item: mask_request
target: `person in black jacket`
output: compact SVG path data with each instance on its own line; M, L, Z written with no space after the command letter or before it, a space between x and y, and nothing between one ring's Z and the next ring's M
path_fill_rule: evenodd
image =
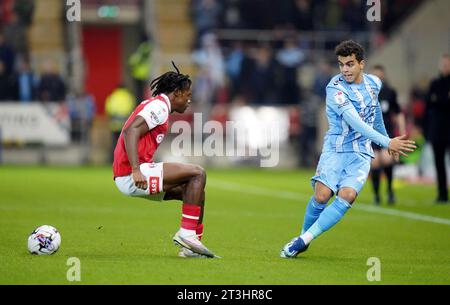
M450 54L445 54L441 56L439 68L441 74L431 82L426 98L425 135L427 141L431 143L433 149L438 186L438 196L436 200L437 203L448 203L448 191L445 158L446 153L450 147Z
M65 100L66 94L66 89L65 84L62 78L59 74L57 68L54 63L51 59L47 59L44 63L43 71L37 88L37 97L40 101L49 102L56 102L61 103Z
M382 82L382 87L378 96L383 116L384 123L389 136L393 138L395 129L397 126L399 134L405 134L405 118L397 101L397 92L390 86L386 80L384 67L381 65L375 65L372 70L372 74L378 76ZM371 165L371 176L374 194L374 204L380 204L381 200L379 192L380 180L382 171L384 171L387 183L388 204L395 204L395 197L392 185L394 160L386 148L384 149L377 145L372 143L375 157L374 158Z
M0 102L5 101L10 101L14 100L13 87L13 82L11 77L7 74L6 70L6 66L4 62L0 59Z

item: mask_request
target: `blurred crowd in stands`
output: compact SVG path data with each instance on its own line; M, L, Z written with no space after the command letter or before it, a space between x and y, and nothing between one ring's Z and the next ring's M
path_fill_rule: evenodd
M30 101L35 99L40 81L31 70L30 62L28 38L27 32L33 20L34 4L32 1L10 1L6 0L1 2L0 11L0 100L13 100Z
M367 51L382 45L393 29L415 8L422 2L421 0L403 1L382 1L381 17L384 22L368 22L366 13L368 8L366 1L354 0L294 0L278 1L276 5L270 0L190 0L190 16L195 29L195 38L192 45L192 58L199 71L194 82L193 97L198 104L198 108L210 115L210 119L223 118L223 108L231 104L248 104L258 106L267 105L289 107L292 125L290 131L292 140L297 142L301 157L300 166L315 166L320 148L317 143L323 137L327 123L321 115L325 106L325 88L330 78L339 72L334 62L333 49L338 42L344 39L353 38L358 33L366 40L358 41L365 46ZM409 103L403 106L408 119L410 133L422 134L425 112L425 98L429 83L425 81L412 89ZM257 33L262 30L266 30L270 36L263 39ZM253 38L241 33L255 29ZM317 43L321 38L326 42L319 45ZM319 49L325 52L315 52Z
M401 0L393 1L381 0L381 18L383 22L374 23L367 20L366 13L369 7L367 1L355 0L286 0L282 1L264 0L191 0L190 12L196 31L195 47L199 47L200 37L204 34L217 29L249 29L272 30L294 30L310 32L315 31L342 31L355 32L366 31L373 27L385 36L412 10L424 0ZM334 45L329 45L332 49Z
M287 0L274 2L269 0L190 0L190 14L196 35L193 44L193 60L200 68L196 93L201 101L210 101L224 95L216 93L225 87L229 90L228 98L232 100L237 97L251 104L291 105L300 103L304 96L304 90L311 89L312 93L323 96L323 90L328 78L334 73L328 62L331 58L317 56L312 45L318 39L309 37L311 33L325 33L330 37L339 36L338 32L342 33L342 37L336 37L336 42L329 38L322 47L332 51L338 42L360 31L367 41L360 42L366 47L375 46L383 40L378 38L376 44L369 44L368 40L389 35L389 31L413 8L422 0L401 1L383 1L381 13L383 22L368 22L366 15L368 7L366 1L354 0ZM306 86L301 84L299 69L306 64L314 64L315 80ZM255 36L254 39L239 36L242 30L273 30L268 39L262 40ZM224 30L235 30L235 37L223 38L220 33Z
M33 0L6 0L1 2L0 11L0 100L13 100L22 102L39 101L51 101L62 102L65 100L67 91L65 82L60 75L56 63L50 58L41 63L40 73L36 73L36 69L31 61L29 41L29 29L33 21L35 4Z
M2 0L0 7L0 102L13 101L22 103L37 102L55 102L67 106L72 125L72 140L78 142L86 140L89 129L96 113L95 102L92 95L85 92L79 93L69 92L67 82L60 73L61 68L55 60L49 57L38 63L34 62L29 43L29 31L33 21L35 5L35 0Z

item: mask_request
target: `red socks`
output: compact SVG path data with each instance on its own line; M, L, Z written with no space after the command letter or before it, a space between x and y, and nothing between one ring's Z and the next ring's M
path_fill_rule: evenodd
M196 234L200 241L203 234L203 224L199 222L201 211L202 206L183 203L182 208L182 212L181 229L184 234L189 233L186 230Z
M187 230L196 230L200 216L201 210L201 206L184 203L182 207L182 213L181 228Z

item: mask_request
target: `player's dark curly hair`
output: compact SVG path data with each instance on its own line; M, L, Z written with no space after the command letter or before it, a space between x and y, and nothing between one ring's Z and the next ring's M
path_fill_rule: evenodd
M343 41L338 45L336 46L335 51L335 55L345 57L350 56L355 53L355 57L357 60L359 62L365 58L365 51L363 47L358 43L352 40L345 40L347 41Z
M177 90L183 90L187 89L191 86L192 82L189 77L189 75L181 74L179 70L172 60L172 64L175 68L176 72L171 71L167 72L153 80L150 85L152 92L152 96L158 95L162 93L167 94Z

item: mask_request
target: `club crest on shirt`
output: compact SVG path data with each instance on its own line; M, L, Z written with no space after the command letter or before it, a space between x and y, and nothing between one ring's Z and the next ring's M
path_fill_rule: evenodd
M156 138L156 140L158 144L161 143L164 137L164 134L158 134Z

